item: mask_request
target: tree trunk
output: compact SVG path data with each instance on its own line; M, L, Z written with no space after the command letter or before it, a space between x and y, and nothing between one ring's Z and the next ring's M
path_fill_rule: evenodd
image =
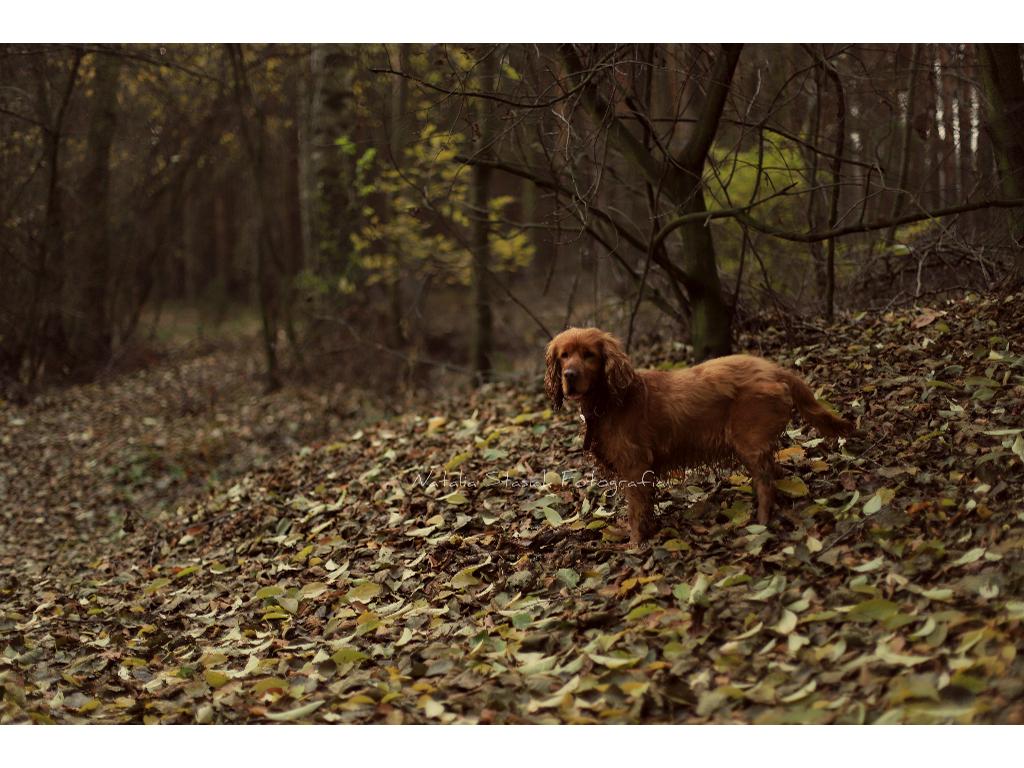
M88 131L85 155L90 164L81 186L88 205L88 213L81 229L82 237L79 243L80 273L82 282L78 305L81 318L73 329L75 354L84 365L91 367L100 365L108 359L111 351L112 333L110 284L112 239L110 190L111 184L111 151L118 113L118 86L121 58L117 54L95 54L94 108Z
M942 162L942 202L944 206L951 205L960 199L960 191L957 186L957 156L955 132L956 116L954 110L954 93L955 83L952 72L952 58L949 45L941 43L938 47L940 66L940 83L942 102L944 136Z
M480 164L473 167L471 184L472 226L471 237L472 259L472 283L474 302L474 330L472 340L472 368L479 381L489 380L493 373L493 320L489 284L489 277L491 257L489 239L489 211L492 170L489 166ZM491 103L482 99L476 101L478 132L476 150L477 156L490 157L493 153L495 109ZM500 50L491 50L479 64L480 78L479 88L484 91L493 91L495 87L496 60L501 56Z
M1021 197L1024 193L1024 77L1022 73L1021 50L1019 44L984 44L980 46L985 79L988 113L996 156L1000 171L1000 181L1005 193L1011 197ZM1014 270L1017 279L1024 278L1024 247L1020 244L1024 237L1024 214L1018 209L1011 214L1012 235L1017 242L1014 251Z
M690 301L690 339L696 359L700 361L729 354L731 350L731 332L732 312L724 300L718 273L716 255L710 227L701 220L681 226L681 236L683 256L683 267L687 275L686 286ZM703 193L703 185L698 177L686 176L691 191L682 208L682 214L701 213L707 210Z
M941 108L941 81L936 72L938 61L938 44L933 44L928 47L927 58L929 83L928 114L930 122L930 132L928 144L929 167L925 185L929 191L927 197L929 208L941 208L944 200L941 180L944 149L944 143L939 131L939 112Z
M61 179L61 153L65 115L78 80L82 53L75 49L62 96L54 115L49 102L45 74L40 75L39 87L40 121L45 127L43 132L44 154L48 171L47 188L39 268L37 273L24 343L27 358L24 378L29 384L38 376L48 357L61 358L66 354L67 343L62 312L62 291L65 268L65 219Z
M917 71L920 63L922 46L916 43L912 47L909 73L907 83L907 100L904 124L900 147L900 167L896 192L890 216L894 220L901 214L907 195L906 190L909 182L910 164L912 153L912 144L918 75ZM888 247L894 242L896 227L892 226L885 235L885 243Z
M1001 173L1001 180L1004 191L1008 196L1017 197L1024 195L1024 81L1022 77L1020 48L1019 44L985 44L980 46L986 77L987 109Z
M825 59L823 54L821 64L826 75L832 80L836 93L836 133L834 155L832 167L832 180L833 186L829 214L829 230L834 229L838 221L840 200L842 195L842 168L846 138L846 93L841 79L834 66ZM835 258L836 238L830 237L827 242L826 261L826 277L825 310L826 318L829 323L834 322L835 302Z
M958 185L961 199L966 198L972 190L974 179L972 168L972 144L973 132L970 115L972 96L972 86L965 76L967 66L968 46L961 44L958 49L956 58L958 65L956 85L957 115L957 121L959 136L959 147L957 163L958 171Z
M814 149L807 153L810 157L809 184L811 191L808 197L807 215L809 231L817 231L819 218L818 214L820 194L816 188L818 184L819 155L817 148L819 144L823 111L823 88L821 68L816 66L814 81L814 108L811 119L811 143ZM826 292L827 278L821 242L811 242L809 246L819 300L824 303Z
M718 274L716 254L710 228L706 221L695 221L682 226L680 231L683 248L683 268L686 273L686 285L691 313L690 340L696 359L701 360L727 355L731 352L731 333L732 311L724 299ZM677 159L678 167L672 165L666 191L680 207L683 214L707 212L704 196L703 173L706 159L714 140L742 48L738 45L723 45L713 65L708 92L691 136Z
M392 96L390 151L394 166L400 169L403 165L403 155L407 140L408 126L408 82L404 76L396 79ZM394 266L392 278L388 286L390 315L389 319L390 337L390 345L395 348L406 347L407 338L403 321L406 308L402 293L403 255L399 249L393 251ZM400 44L399 49L399 69L406 72L409 68L408 55L409 44Z
M299 89L298 144L299 208L302 249L302 262L309 268L319 271L318 249L314 241L314 208L317 198L317 181L319 170L319 153L314 148L314 141L317 136L321 109L324 72L324 54L322 45L312 43L308 55L308 65L305 72L298 79Z
M228 48L233 70L236 101L241 133L255 183L257 233L257 281L266 367L265 376L265 388L269 392L281 387L277 353L277 337L279 318L276 265L278 261L274 229L270 217L270 194L265 152L265 115L256 103L245 68L243 49L240 44L230 44Z

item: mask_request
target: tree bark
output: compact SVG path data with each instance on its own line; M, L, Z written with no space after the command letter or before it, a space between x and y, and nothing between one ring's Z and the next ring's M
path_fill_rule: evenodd
M392 95L390 137L389 149L395 168L401 168L403 164L403 154L407 139L408 83L405 78L397 78ZM393 348L406 347L407 339L403 320L405 311L402 288L403 254L396 248L392 255L394 260L394 272L388 285L390 317L389 316L390 343ZM408 71L408 44L400 44L399 49L399 68L403 71Z
M832 182L833 186L830 204L828 225L830 230L835 228L838 221L839 207L842 191L842 166L846 141L846 95L842 80L833 65L822 56L821 65L826 75L832 80L836 93L836 133L832 167ZM826 320L830 323L834 321L835 305L835 237L829 237L826 246L826 273L825 310Z
M995 144L1004 192L1009 196L1015 197L1024 195L1024 77L1022 77L1020 48L1019 44L984 44L980 47L986 78L987 110Z
M121 58L115 54L92 54L95 61L94 108L87 135L86 152L90 165L83 180L82 186L88 205L88 214L81 230L82 236L79 242L81 287L78 305L81 319L73 331L75 354L83 364L89 367L101 365L110 357L112 340L112 324L110 315L112 227L111 222L111 152L118 114L118 87Z
M38 375L48 357L60 358L66 354L67 343L62 312L62 292L65 263L65 216L61 186L61 153L64 124L68 106L77 83L83 54L77 48L73 54L62 96L54 115L49 102L45 75L41 73L39 87L40 121L45 127L43 131L44 147L48 176L39 269L36 276L25 344L27 359L26 383L31 383Z
M959 136L959 148L957 162L957 181L961 199L970 194L974 180L974 175L972 171L972 143L973 133L970 114L970 106L972 99L972 85L966 76L966 72L969 44L962 44L958 47L956 56L957 66L957 77L955 89L957 104L957 121Z
M909 181L910 163L912 153L911 148L918 78L917 73L921 57L921 44L913 44L907 84L907 101L904 125L900 148L900 167L896 192L890 216L894 219L898 218L901 213L907 195L906 190ZM894 226L886 233L885 240L886 245L891 245L894 240L896 227Z
M308 54L308 62L298 80L299 87L298 144L299 208L303 261L307 268L319 270L318 248L314 240L314 208L317 198L317 180L319 172L319 152L314 149L314 141L318 134L322 99L324 72L324 60L323 45L311 44Z
M811 148L805 153L810 155L809 185L811 190L808 199L807 217L810 231L817 230L819 218L818 212L820 196L817 189L818 181L819 152ZM815 148L819 145L823 110L823 88L821 67L816 66L814 81L814 109L812 117L811 146ZM826 293L827 279L824 259L820 242L809 243L819 301L823 302Z
M699 361L729 354L731 350L731 332L732 312L723 298L711 230L706 222L694 221L680 227L684 258L684 267L687 277L685 284L690 302L690 338L695 358ZM701 179L691 176L686 176L691 188L689 197L682 207L684 214L707 212Z
M487 164L473 165L471 185L471 202L473 213L471 237L472 259L472 283L474 306L474 330L472 340L472 367L479 381L489 380L493 374L493 318L489 285L489 274L491 265L489 211L491 192L491 169ZM493 143L496 139L494 128L495 111L492 105L482 100L476 100L478 133L475 153L486 158L493 154ZM496 88L497 60L501 54L499 50L492 50L479 62L481 90L490 92Z
M229 44L228 48L234 75L234 85L240 132L246 149L255 183L256 215L258 233L257 256L257 285L262 324L264 353L266 362L265 389L269 392L279 389L281 385L277 352L277 335L280 318L279 297L276 285L278 276L276 266L278 261L275 232L270 218L271 196L269 188L270 181L266 166L266 140L265 115L256 103L245 68L244 53L241 44Z
M988 112L997 162L999 166L1002 187L1009 197L1024 197L1024 77L1022 73L1021 49L1019 44L982 44L980 48L984 67ZM1013 253L1015 278L1020 281L1024 275L1024 212L1017 210L1011 217L1012 235L1017 242Z

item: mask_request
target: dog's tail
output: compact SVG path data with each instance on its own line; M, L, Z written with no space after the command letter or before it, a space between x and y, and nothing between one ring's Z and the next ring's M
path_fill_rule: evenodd
M855 425L851 422L838 416L821 405L815 398L812 391L800 377L790 371L786 371L787 381L791 395L797 408L805 420L824 436L829 437L849 436L856 431Z

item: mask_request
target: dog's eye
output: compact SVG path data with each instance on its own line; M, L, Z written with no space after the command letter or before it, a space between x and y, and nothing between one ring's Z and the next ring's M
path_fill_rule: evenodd
M590 352L589 350L584 352L583 357L586 361L595 357L595 355L591 350Z
M569 355L567 351L563 351L560 356L561 359L566 359L570 356Z

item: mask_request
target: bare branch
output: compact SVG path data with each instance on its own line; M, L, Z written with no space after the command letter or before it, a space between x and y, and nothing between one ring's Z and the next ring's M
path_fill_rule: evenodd
M903 215L894 219L851 225L821 232L794 233L776 228L752 218L743 212L736 212L731 215L738 221L762 233L793 242L815 242L857 233L875 231L901 225L989 208L1024 208L1024 198L987 200L912 214Z

